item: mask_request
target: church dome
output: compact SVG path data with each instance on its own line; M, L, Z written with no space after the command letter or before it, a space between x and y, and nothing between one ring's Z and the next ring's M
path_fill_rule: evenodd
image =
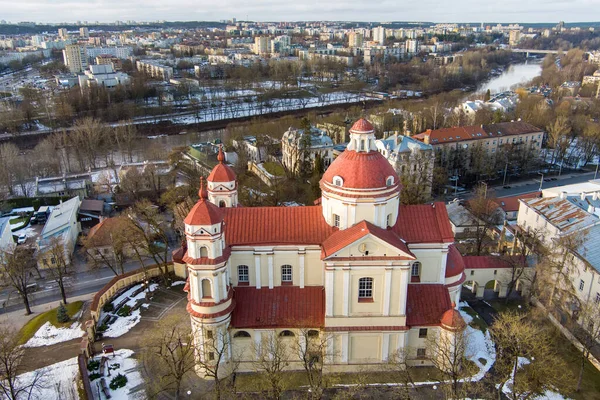
M331 185L340 186L333 181L336 176L342 178L341 185L344 189L379 189L391 186L399 188L399 178L396 172L390 163L378 151L364 152L358 152L351 150L344 150L333 162L326 170L321 181ZM387 180L391 177L391 181Z
M216 183L231 182L236 180L236 175L232 168L231 168L224 163L224 154L221 147L219 148L219 152L217 158L219 162L212 170L207 179L208 182Z
M363 118L361 118L353 124L353 126L349 129L350 133L354 133L358 134L365 133L372 133L374 132L374 128L372 124L370 122Z
M448 252L446 268L445 275L446 278L454 277L460 275L464 272L465 268L464 260L462 256L458 250L455 245L451 245Z
M443 314L441 320L441 325L444 329L452 331L457 331L462 330L467 326L459 311L455 309L455 303L452 303L452 307Z
M194 206L184 220L184 224L196 226L203 225L212 225L221 223L223 220L223 213L221 209L209 201L208 198L207 192L204 186L204 181L201 177L201 184L199 192L199 201Z

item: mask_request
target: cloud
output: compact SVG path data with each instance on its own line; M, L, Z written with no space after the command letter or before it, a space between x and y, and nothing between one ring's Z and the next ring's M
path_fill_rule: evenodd
M421 0L417 2L405 0L392 1L344 0L316 1L259 0L252 2L241 0L210 1L206 0L159 0L96 0L89 2L84 1L38 0L0 0L1 18L15 22L20 21L58 22L82 20L108 22L133 19L139 21L160 20L220 20L234 17L259 21L336 20L367 21L422 21L445 22L556 22L560 20L571 21L587 21L600 4L600 0L508 0L500 2L483 2L479 0L455 0L451 1Z

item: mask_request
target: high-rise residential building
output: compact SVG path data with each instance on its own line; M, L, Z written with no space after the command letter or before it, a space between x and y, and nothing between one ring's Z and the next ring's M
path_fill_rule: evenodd
M409 53L413 54L418 52L419 44L420 43L416 40L411 39L406 41L406 52Z
M372 35L373 41L375 41L382 45L385 44L386 36L385 28L381 26L377 27L372 29Z
M66 28L59 28L58 30L58 34L61 39L67 39L68 37L68 32Z
M68 68L70 72L74 73L78 73L84 71L88 66L88 57L87 52L85 47L77 45L67 45L63 51L63 55L64 63Z
M255 38L254 49L254 53L260 55L269 53L270 45L270 38L267 36L256 36Z
M349 33L349 47L354 48L359 48L363 46L363 41L364 38L362 33L353 31Z
M89 36L89 29L86 27L82 27L80 28L79 29L79 33L80 37L84 38L88 38Z

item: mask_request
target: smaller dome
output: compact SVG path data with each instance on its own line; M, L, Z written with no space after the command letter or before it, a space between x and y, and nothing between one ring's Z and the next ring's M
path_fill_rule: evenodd
M201 176L201 181L199 193L199 200L190 211L184 220L184 224L197 226L200 225L212 225L220 223L223 221L223 213L221 209L209 201L207 199L207 192L204 186L204 180Z
M459 311L455 309L455 302L452 303L452 308L448 310L443 314L440 322L442 327L447 330L454 331L458 331L462 330L467 326Z
M232 168L231 168L224 163L225 158L222 150L222 146L220 146L219 151L217 158L219 162L212 170L207 179L208 182L219 183L227 182L231 182L236 180L236 175Z
M363 118L360 119L354 123L350 130L350 133L361 134L365 134L372 133L374 132L374 128L372 124L370 122Z
M449 251L447 256L447 260L445 276L447 278L454 277L463 273L465 269L464 261L462 256L458 250L454 245L449 246Z

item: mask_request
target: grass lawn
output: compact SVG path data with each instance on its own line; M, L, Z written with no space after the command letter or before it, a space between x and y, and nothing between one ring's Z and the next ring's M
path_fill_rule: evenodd
M285 175L285 171L283 167L278 163L272 162L265 162L264 161L263 166L271 175L277 176L281 176Z
M20 224L20 225L12 229L13 232L25 227L29 224L31 217L32 216L26 215L25 216L14 218L9 220L9 224L14 225Z
M74 321L70 321L66 323L59 323L57 320L57 310L53 309L38 315L31 319L19 332L20 338L19 343L22 344L26 343L39 329L43 325L48 322L57 327L69 327ZM83 304L83 301L78 301L67 304L66 307L69 317L73 317L78 312L79 312Z
M473 320L468 325L474 328L480 330L484 333L487 331L488 327L487 323L481 317L477 312L470 307L460 307L460 311L461 310L465 312L473 318Z
M509 300L507 304L505 299L494 299L487 302L499 313L507 311L527 311L529 308L528 304L523 300Z

